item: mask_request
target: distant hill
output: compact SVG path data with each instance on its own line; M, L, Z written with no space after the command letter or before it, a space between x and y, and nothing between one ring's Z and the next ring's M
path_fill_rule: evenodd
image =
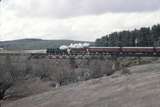
M92 44L90 45L94 45L94 42L81 41L67 40L50 40L34 39L19 39L21 40L6 41L0 42L0 48L9 49L18 49L16 50L23 49L41 49L52 48L56 48L62 45L68 45L72 43L82 43L86 42Z

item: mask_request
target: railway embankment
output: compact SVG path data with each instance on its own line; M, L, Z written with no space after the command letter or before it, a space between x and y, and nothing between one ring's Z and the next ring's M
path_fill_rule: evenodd
M57 57L40 55L39 57L35 56L33 56L30 54L1 54L0 57L0 90L1 88L0 95L0 99L10 100L14 100L28 96L34 95L37 94L51 90L57 87L62 86L81 81L84 81L92 79L110 75L114 73L114 72L118 70L122 70L124 74L125 73L128 73L128 69L125 69L125 67L147 63L149 63L157 59L153 58L148 58L143 59L135 58L114 58L106 56L69 56L64 58L62 57Z
M57 88L47 92L37 95L35 95L25 98L13 102L7 103L3 103L2 106L7 107L61 107L113 107L159 107L160 105L159 99L160 97L159 92L160 94L160 79L159 81L160 73L159 71L160 67L160 63L156 61L156 63L134 66L135 67L129 67L128 70L130 70L130 74L128 74L122 75L121 72L117 72L111 76L94 79L83 82L81 82L74 84Z

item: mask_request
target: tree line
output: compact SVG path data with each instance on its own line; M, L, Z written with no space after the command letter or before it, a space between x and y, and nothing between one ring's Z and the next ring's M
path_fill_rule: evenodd
M128 46L135 47L137 46L142 47L159 46L160 46L160 24L156 25L155 25L151 27L143 27L138 30L136 29L132 31L128 31L114 32L110 34L106 34L108 35L101 37L103 38L96 39L95 45L97 46L114 47L118 46L121 47Z

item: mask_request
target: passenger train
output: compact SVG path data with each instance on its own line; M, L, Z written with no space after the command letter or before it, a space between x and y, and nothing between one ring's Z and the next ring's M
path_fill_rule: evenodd
M59 48L53 49L55 48L51 48L47 49L47 54L58 55L67 55L72 54L70 55L86 54L147 54L151 55L153 54L160 55L160 47L95 47L85 46L87 47L82 47L76 48L78 47L74 48L76 47L67 47L63 49Z

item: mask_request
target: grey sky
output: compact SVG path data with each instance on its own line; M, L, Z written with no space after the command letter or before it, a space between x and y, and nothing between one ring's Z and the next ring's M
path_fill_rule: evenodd
M2 0L0 14L0 39L5 40L25 38L30 38L30 37L34 38L53 39L65 39L88 40L94 40L98 37L105 35L106 33L110 33L114 31L126 30L130 30L135 28L139 28L143 26L149 26L160 23L160 0Z
M21 15L37 16L51 16L60 18L61 17L66 18L64 17L78 16L92 14L102 14L108 12L137 12L152 11L160 9L160 0L24 0L6 0L7 3L8 1L8 9L11 9L17 12L17 14Z

